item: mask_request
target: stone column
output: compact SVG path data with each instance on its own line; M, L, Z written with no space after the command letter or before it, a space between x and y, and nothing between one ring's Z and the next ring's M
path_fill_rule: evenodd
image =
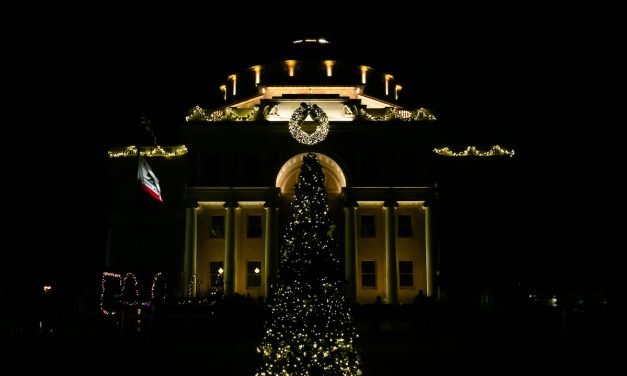
M189 284L192 283L191 296L196 296L197 292L197 278L192 278L197 272L197 219L198 207L197 203L195 203L186 208L186 220L185 243L185 247L183 263L183 268L182 295L184 296L188 294Z
M425 239L426 267L426 281L427 289L426 293L428 297L432 297L435 292L435 285L434 280L435 273L434 266L433 243L433 229L431 215L432 217L432 209L426 201L423 205L425 213Z
M264 262L265 278L265 297L268 298L270 296L272 284L276 281L278 270L279 257L278 250L278 209L272 202L267 202L264 204L265 212L265 231L264 235L265 239L265 258Z
M225 247L224 270L224 293L228 296L233 295L235 284L235 234L236 230L235 225L236 221L235 210L240 205L235 201L225 202L224 206L226 210L225 221Z
M347 282L347 286L346 290L348 301L351 303L356 303L356 226L356 212L357 202L346 203L344 207L344 229L345 251L345 278Z
M396 213L398 205L397 201L387 201L384 203L385 219L385 233L386 255L386 294L388 304L394 304L398 303L398 268L397 245L397 226Z

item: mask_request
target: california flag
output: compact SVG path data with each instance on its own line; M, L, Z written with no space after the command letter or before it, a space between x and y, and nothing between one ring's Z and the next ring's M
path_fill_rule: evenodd
M161 195L161 189L157 178L150 167L145 159L140 155L139 160L138 173L137 177L143 189L156 199L163 203Z

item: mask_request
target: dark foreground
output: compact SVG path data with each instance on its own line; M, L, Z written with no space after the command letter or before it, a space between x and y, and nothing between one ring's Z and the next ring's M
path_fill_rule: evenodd
M472 312L456 307L430 304L400 306L364 305L353 308L359 329L365 375L408 375L450 371L477 372L484 374L509 374L522 371L541 373L546 371L563 373L587 368L601 373L612 365L616 352L612 343L620 339L614 334L613 321L608 312L602 309L566 312L558 307L536 306L523 306L507 312ZM205 375L253 375L262 359L255 350L263 335L263 321L267 315L265 306L250 301L224 305L164 305L147 314L147 308L139 317L134 309L127 309L122 327L119 318L106 317L95 312L85 317L75 317L71 320L55 317L49 326L25 326L4 335L3 357L5 367L16 366L20 374L33 370L58 371L64 374L185 374L189 372Z

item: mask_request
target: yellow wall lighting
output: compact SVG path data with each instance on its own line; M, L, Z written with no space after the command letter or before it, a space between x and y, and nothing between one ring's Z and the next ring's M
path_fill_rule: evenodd
M296 63L296 60L286 60L285 62L287 65L288 69L288 73L290 77L293 77Z
M393 76L389 74L385 74L385 95L388 96L389 94L389 81L394 78L393 77Z
M325 60L324 63L326 67L326 75L329 77L331 77L333 73L333 66L335 63L335 61L329 60Z
M252 69L254 70L255 74L255 83L257 86L260 82L260 80L261 66L253 66Z
M366 84L367 72L369 69L369 67L365 66L361 66L361 82L362 84Z
M234 96L236 96L236 91L237 77L234 73L233 75L228 76L230 77L228 78L232 80L233 89L232 92L233 97Z

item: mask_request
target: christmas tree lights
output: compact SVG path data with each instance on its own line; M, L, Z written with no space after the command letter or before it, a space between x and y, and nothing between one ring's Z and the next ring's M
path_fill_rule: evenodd
M305 155L298 182L294 187L295 197L291 207L291 218L284 235L280 258L278 279L270 299L271 317L266 323L264 339L258 349L264 361L256 375L361 375L361 359L355 343L358 336L344 292L344 286L334 242L329 235L332 224L328 211L327 194L324 188L324 175L316 154Z

